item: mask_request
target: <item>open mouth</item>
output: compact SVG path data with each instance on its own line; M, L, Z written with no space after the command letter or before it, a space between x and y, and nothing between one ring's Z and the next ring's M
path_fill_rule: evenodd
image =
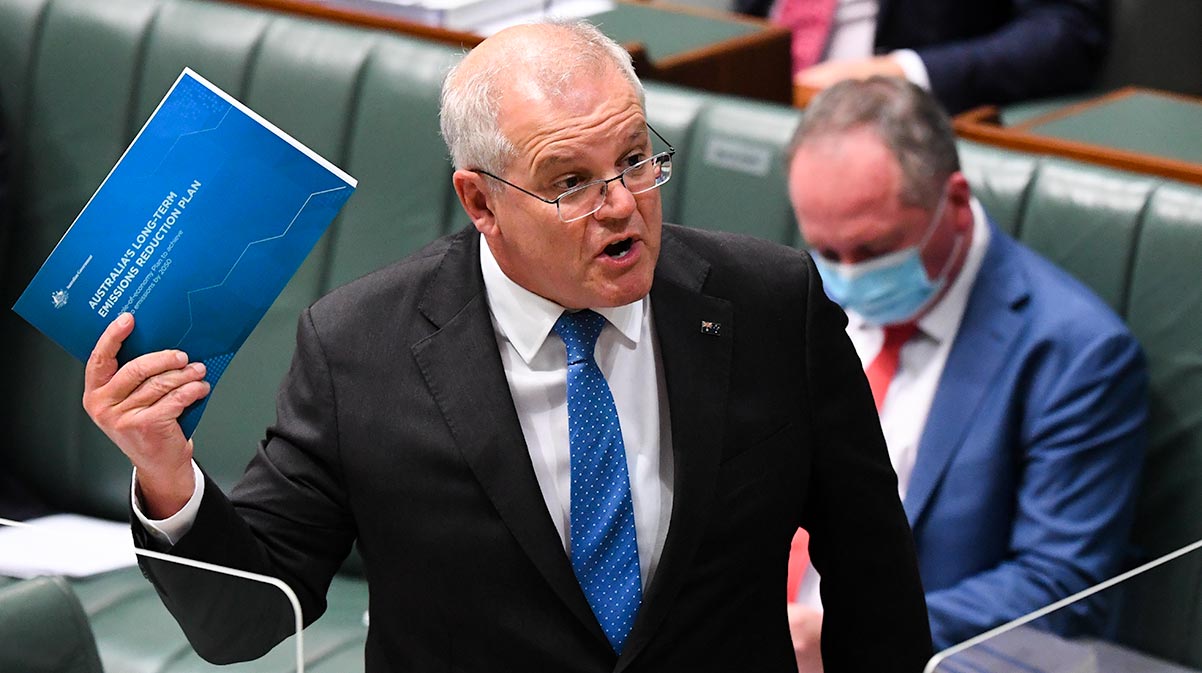
M620 259L626 256L630 251L634 242L632 238L626 238L608 245L604 250L604 253L611 258L616 259Z

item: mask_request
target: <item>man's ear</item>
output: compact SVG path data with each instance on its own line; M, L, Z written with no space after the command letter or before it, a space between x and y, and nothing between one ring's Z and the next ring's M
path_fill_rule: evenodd
M964 175L960 172L955 172L950 176L947 186L947 206L956 213L955 222L956 229L962 231L973 227L973 219L971 209L971 189Z
M486 184L487 177L478 172L460 169L454 172L452 180L456 193L463 208L479 232L487 237L497 232L497 226L492 201L495 197L494 192L490 190L490 185Z

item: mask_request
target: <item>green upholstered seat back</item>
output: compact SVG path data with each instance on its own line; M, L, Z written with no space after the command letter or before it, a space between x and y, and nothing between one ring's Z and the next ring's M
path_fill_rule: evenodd
M1019 239L1080 279L1120 314L1124 313L1130 271L1141 215L1151 192L1158 180L1051 159L1044 159L1032 184L1024 211Z
M1202 538L1202 352L1202 284L1198 283L1202 246L1202 188L1166 183L1155 190L1146 206L1131 269L1127 321L1148 355L1152 397L1149 447L1133 539L1145 558L1155 557ZM1202 561L1195 552L1148 579L1154 589L1129 598L1130 608L1123 616L1123 635L1128 642L1164 657L1196 667L1202 666L1202 615Z
M1027 200L1033 174L1038 165L1038 159L1034 156L1015 153L999 152L991 147L967 141L962 141L958 144L962 171L971 185L973 193L982 204L988 214L1001 229L1016 237L1019 233L1018 229Z
M23 73L5 71L4 100L15 161L12 171L15 219L4 267L4 304L9 305L103 177L130 137L129 100L135 94L132 78L109 75L132 68L138 43L126 38L149 20L145 7L131 7L129 11L109 11L107 3L75 3L73 17L54 11L44 2L21 0L0 6L6 44L5 50L27 47L17 60L25 65ZM124 488L118 474L126 472L98 433L88 428L79 403L83 370L54 345L5 310L0 346L15 357L4 358L4 377L18 394L2 411L9 442L22 450L13 453L13 467L43 492L57 491L54 504L95 513L100 503L118 498ZM64 39L79 48L79 58L53 45Z
M16 673L103 673L94 636L80 602L65 580L54 577L41 577L26 581L7 584L0 588L0 670Z
M682 185L676 187L680 223L695 227L744 233L783 243L798 244L799 236L787 195L784 152L801 115L788 107L730 98L713 97L699 112L690 133L688 155L679 167L685 177Z
M437 99L443 73L460 57L456 49L391 34L201 0L14 0L0 4L0 88L13 151L15 225L3 266L6 306L13 300L99 184L184 66L189 66L361 180L359 190L271 309L224 375L196 435L198 460L222 485L230 485L241 472L263 430L274 416L275 389L290 360L297 313L330 288L400 257L449 230L452 199L449 161L437 131ZM123 519L127 507L129 464L91 424L81 409L82 367L7 310L0 319L0 345L16 357L5 359L3 373L18 396L0 413L13 451L14 468L57 507Z
M1091 287L1123 317L1143 347L1149 364L1151 407L1150 435L1133 534L1134 562L1150 560L1202 538L1202 444L1202 286L1197 281L1202 251L1202 188L1053 158L1041 158L962 142L962 159L975 192L997 218L999 210L1014 214L1019 239ZM1202 612L1202 561L1192 555L1167 570L1143 579L1127 598L1119 621L1122 640L1153 655L1194 666L1202 666ZM1015 174L1029 173L1030 181L1012 180ZM999 166L1021 167L1010 175Z
M676 153L673 160L674 174L670 182L662 188L663 218L669 222L682 222L681 217L683 186L689 180L691 173L687 168L694 146L692 138L698 116L709 98L706 94L678 87L656 85L645 83L646 93L646 106L649 123L675 147Z

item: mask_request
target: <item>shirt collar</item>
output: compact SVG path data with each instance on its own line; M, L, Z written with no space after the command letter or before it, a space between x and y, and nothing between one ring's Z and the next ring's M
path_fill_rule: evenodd
M954 338L966 308L970 292L981 267L990 240L991 234L983 208L974 196L970 202L973 221L972 238L968 252L960 272L949 289L937 303L919 319L918 324L921 333L941 343ZM868 323L858 314L853 311L847 311L850 329L874 329L878 327Z
M501 335L508 340L526 363L530 364L565 308L528 290L512 280L501 269L485 240L481 237L480 246L480 261L487 300L494 324ZM647 297L622 306L591 309L603 316L631 345L637 345L641 336Z
M973 219L973 227L972 238L968 252L960 272L947 292L918 322L921 331L941 343L951 340L955 335L967 306L969 295L980 269L990 237L990 233L982 207L975 197L970 202Z

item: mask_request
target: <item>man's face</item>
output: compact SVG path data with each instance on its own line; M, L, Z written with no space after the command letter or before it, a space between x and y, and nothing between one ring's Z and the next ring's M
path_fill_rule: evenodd
M619 181L609 182L607 198L595 214L570 222L561 221L556 208L508 186L488 194L486 214L473 218L504 272L518 284L567 308L619 306L638 300L649 292L659 251L662 221L661 197L658 189L634 196ZM503 94L499 127L516 149L516 157L500 177L551 200L575 185L613 177L634 163L652 155L648 126L635 89L615 69L607 68L598 76L579 75L567 83L561 95L549 96L531 87L516 83Z
M874 131L860 128L844 134L810 139L798 150L790 163L789 194L799 226L807 244L815 253L832 262L856 264L920 243L933 225L934 230L922 251L922 259L929 275L933 277L941 272L953 253L958 235L971 225L967 188L962 179L954 179L947 196L949 203L939 215L939 222L932 224L933 210L904 204L901 199L902 178L900 166Z

